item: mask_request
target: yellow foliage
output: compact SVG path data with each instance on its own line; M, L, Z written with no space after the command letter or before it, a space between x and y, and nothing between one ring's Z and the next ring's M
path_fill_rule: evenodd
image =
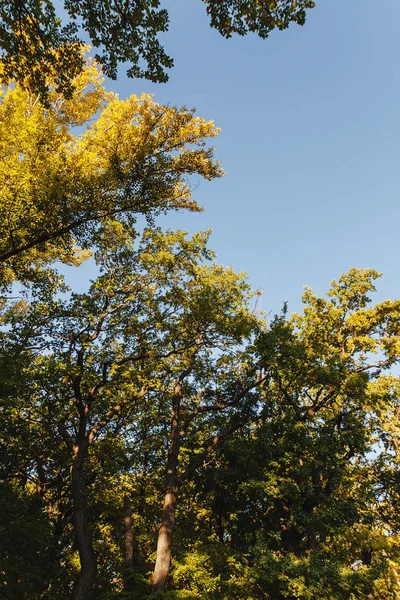
M37 270L41 265L58 260L74 265L78 259L75 242L87 249L97 244L106 224L116 220L132 226L138 213L149 216L172 209L202 210L193 198L189 176L195 174L210 180L223 174L218 162L214 160L212 148L207 147L207 141L219 133L213 122L195 116L194 110L160 105L150 95L132 96L123 100L103 88L101 72L96 64L90 61L74 82L74 92L69 100L53 91L49 94L49 105L45 105L19 84L3 90L0 102L0 263L3 267L0 277L0 284L5 285L16 279L30 281L32 266ZM77 126L85 129L78 133Z

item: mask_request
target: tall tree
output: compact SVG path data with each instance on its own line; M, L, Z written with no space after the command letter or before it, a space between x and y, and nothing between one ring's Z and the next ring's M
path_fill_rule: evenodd
M69 463L71 467L71 492L74 534L80 559L81 571L74 588L73 597L78 600L91 598L96 578L97 562L92 536L87 488L89 473L87 467L93 445L99 440L108 439L112 448L112 437L138 419L146 395L163 413L167 383L182 377L182 369L192 368L191 357L209 353L219 345L239 343L248 331L254 319L246 310L247 284L230 270L213 265L201 265L202 260L210 256L206 248L207 234L197 234L189 241L182 232L169 232L165 234L158 230L145 230L136 250L130 245L135 242L124 237L125 246L116 241L121 229L114 223L105 231L97 255L98 265L104 272L93 284L88 294L73 294L70 301L55 300L51 302L37 301L19 312L10 308L9 325L13 325L13 333L8 335L8 345L30 355L23 374L24 382L19 394L26 400L19 403L24 415L46 431L47 438L62 439L65 445L61 464L56 464L56 472L60 471ZM41 473L50 470L41 463L46 458L31 455L27 468L29 475L40 480ZM59 442L47 453L56 461ZM53 487L55 482L43 477L43 485ZM177 455L173 447L172 458L176 461ZM170 433L175 441L175 431Z
M175 361L174 369L162 390L162 401L168 410L164 418L169 420L168 445L165 469L165 488L161 524L158 532L156 561L152 581L153 593L165 591L172 557L172 538L176 523L176 512L179 490L210 457L214 449L231 428L236 430L243 419L248 420L247 408L251 391L263 383L267 376L260 376L256 367L249 371L243 367L244 353L238 349L249 341L262 324L248 309L248 299L245 294L246 286L233 272L220 269L214 273L204 273L205 277L199 280L199 294L195 313L187 326L187 331L196 336L196 345ZM182 461L182 448L186 456Z
M278 318L260 338L259 349L272 374L259 391L259 412L239 434L221 441L214 462L198 474L192 494L197 498L197 512L203 511L207 524L203 529L203 543L193 548L194 553L214 556L208 571L197 563L205 582L216 586L216 597L349 600L355 598L395 598L399 592L397 540L399 530L391 506L398 493L395 446L398 426L395 416L398 406L398 382L384 372L399 361L399 301L387 301L372 307L368 297L378 273L353 269L332 284L327 298L321 298L306 290L304 314ZM198 590L188 562L178 567L178 573L189 589ZM234 563L242 574L234 587L230 570L224 565ZM210 538L220 548L221 560L210 553Z

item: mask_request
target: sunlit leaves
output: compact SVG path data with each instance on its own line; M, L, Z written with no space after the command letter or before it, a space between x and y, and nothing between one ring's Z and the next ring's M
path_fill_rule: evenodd
M177 209L201 210L192 196L190 176L196 174L210 180L223 174L207 141L219 133L213 122L196 117L193 110L159 105L150 95L132 96L123 101L103 89L101 75L95 65L89 64L84 72L76 78L77 90L68 100L54 92L48 97L51 103L48 108L19 85L5 90L0 107L0 219L0 252L2 271L0 284L6 285L16 279L33 282L47 264L57 260L76 265L86 256L76 252L75 244L89 248L98 245L98 236L111 227L110 220L133 227L137 214L143 214L150 218L160 212ZM77 135L75 126L86 126L85 132ZM126 236L120 228L120 236Z

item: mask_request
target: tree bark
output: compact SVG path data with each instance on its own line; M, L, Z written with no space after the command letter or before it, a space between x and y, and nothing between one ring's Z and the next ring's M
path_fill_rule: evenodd
M97 568L97 563L92 541L92 536L89 524L84 468L84 463L89 443L85 440L74 446L71 487L74 513L73 514L73 523L76 543L80 558L81 570L73 589L72 600L91 600L93 597L93 590L96 578Z
M177 474L180 444L181 438L179 424L180 409L182 396L182 385L180 380L175 386L172 407L172 413L170 433L170 444L168 452L166 475L166 489L162 512L162 519L158 534L156 562L153 575L152 586L153 593L164 592L170 567L171 557L172 538L175 525L175 510L179 488L179 483Z
M124 563L125 569L129 569L132 567L133 559L133 543L132 520L132 510L129 498L125 494L124 501L124 551L125 549Z
M124 580L124 589L131 592L135 590L135 585L134 570L138 563L138 547L133 530L132 507L129 497L125 494L124 501Z

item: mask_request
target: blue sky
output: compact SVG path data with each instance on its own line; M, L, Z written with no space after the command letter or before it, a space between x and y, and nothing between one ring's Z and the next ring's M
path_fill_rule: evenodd
M377 299L400 297L399 263L400 171L400 0L353 0L318 0L304 27L293 26L287 31L273 33L266 42L253 35L225 40L211 28L201 0L169 0L170 30L164 37L166 50L176 60L168 83L157 85L141 80L127 80L122 67L117 82L107 82L107 87L125 97L131 93L152 92L158 102L196 107L199 115L214 121L223 130L215 143L216 153L227 173L226 178L210 183L202 182L194 195L206 210L201 214L172 214L158 222L162 225L194 231L212 227L211 246L216 250L219 262L247 272L253 286L263 288L262 306L266 310L279 311L283 301L288 299L290 311L299 310L303 285L311 285L317 293L324 293L332 280L353 266L374 268L385 273L379 283Z

